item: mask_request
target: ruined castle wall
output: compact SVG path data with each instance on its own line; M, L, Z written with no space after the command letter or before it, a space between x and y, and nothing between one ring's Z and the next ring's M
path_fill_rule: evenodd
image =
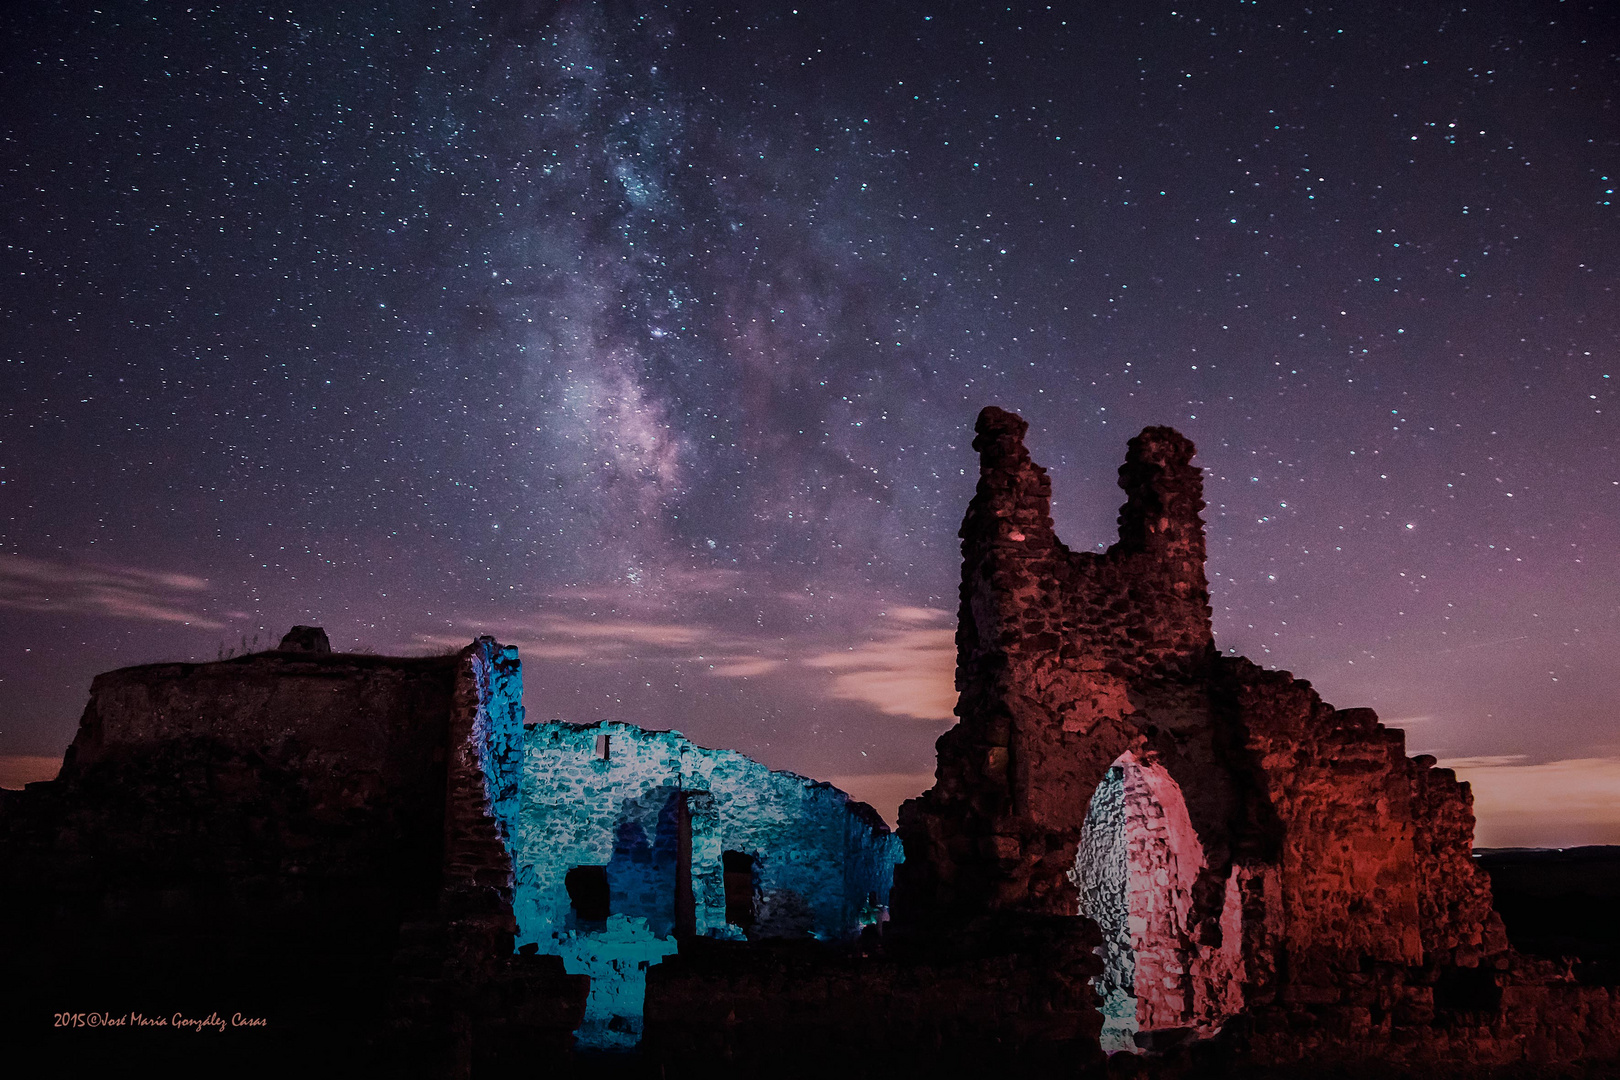
M98 676L92 683L90 700L64 764L64 779L83 776L105 762L128 761L181 744L212 747L213 758L236 757L291 769L305 776L316 808L336 814L344 807L376 804L385 791L402 802L437 804L428 793L441 783L449 692L456 661L450 657L413 660L347 655L268 652L210 664L159 664L123 669Z
M1360 958L1417 964L1424 957L1419 925L1411 792L1402 732L1384 728L1369 709L1336 710L1322 702L1308 684L1236 659L1223 661L1223 675L1260 788L1259 798L1274 821L1278 844L1273 856L1282 910L1273 913L1274 947L1282 947L1290 959L1290 981L1303 984L1327 982L1336 977L1327 968L1355 967Z
M1091 797L1120 756L1163 770L1184 795L1196 877L1155 898L1174 907L1157 937L1181 943L1150 977L1160 998L1137 1006L1152 1023L1179 1011L1164 977L1191 986L1200 970L1211 987L1229 972L1242 991L1201 1013L1210 1022L1239 1008L1295 1010L1363 1008L1389 1025L1403 1008L1421 1023L1426 995L1467 984L1470 975L1439 976L1501 955L1504 942L1489 908L1489 886L1468 860L1471 821L1466 790L1431 762L1407 760L1402 733L1384 728L1370 710L1335 710L1305 683L1213 650L1203 560L1201 480L1188 442L1167 429L1149 429L1132 441L1119 483L1126 493L1118 542L1104 554L1072 553L1051 533L1048 479L1022 446L1023 421L989 408L978 421L981 483L962 526L964 563L958 649L959 724L941 737L935 787L900 811L908 861L899 868L895 917L919 925L951 925L982 911L1077 912L1086 868L1074 866ZM1431 975L1382 992L1381 1005L1348 1005L1347 985L1371 986L1367 964L1403 971L1426 964ZM1174 877L1166 867L1128 867L1135 878ZM1153 953L1132 933L1136 965Z
M1474 824L1471 790L1466 782L1458 781L1453 770L1437 768L1433 756L1420 755L1406 762L1413 794L1413 848L1418 887L1420 926L1425 954L1471 967L1477 956L1501 953L1508 945L1500 916L1493 910L1489 877L1477 868L1471 856Z
M1071 552L1054 534L1049 512L1050 482L1022 445L1025 422L996 408L982 413L974 446L981 454L980 486L962 526L964 569L958 637L959 725L941 738L936 788L902 811L902 828L927 855L902 871L902 901L918 917L1004 906L1064 914L1075 910L1077 896L1067 880L1087 800L1117 756L1139 743L1134 699L1146 674L1171 675L1195 670L1211 651L1197 472L1187 464L1191 445L1168 429L1151 429L1135 440L1120 478L1130 498L1120 514L1120 541L1103 554Z
M1126 754L1110 770L1091 801L1071 878L1081 893L1079 911L1098 923L1104 939L1104 972L1097 984L1104 1016L1104 1049L1137 1050L1136 1034L1191 1029L1207 1037L1243 1007L1243 946L1237 874L1231 875L1219 895L1219 937L1207 932L1209 920L1199 909L1200 887L1210 868L1178 786L1163 766Z
M1124 766L1112 766L1091 799L1072 877L1080 896L1079 911L1097 924L1102 940L1103 969L1095 984L1103 1017L1101 1041L1105 1053L1135 1049L1134 1036L1139 1029L1136 989L1136 956L1130 919L1130 880L1133 869Z
M769 769L736 752L704 749L674 732L650 732L628 724L605 722L586 726L555 723L529 727L525 744L523 800L516 855L521 880L519 911L524 941L537 941L574 924L564 877L575 866L606 866L613 912L644 920L659 937L675 933L678 861L683 799L705 792L712 801L713 825L694 829L691 860L699 933L724 926L724 892L718 875L721 852L734 851L753 857L757 893L755 934L766 937L816 934L838 938L858 932L869 895L885 905L899 844L874 815L863 815L845 794L826 784ZM599 755L599 740L606 738L605 757Z
M524 744L522 802L512 843L518 871L516 902L521 942L563 957L569 970L591 975L592 985L581 1041L601 1048L630 1048L639 1041L645 971L676 951L676 935L770 938L854 936L886 903L900 844L874 813L829 785L767 768L738 753L700 748L676 732L652 732L627 724L607 722L587 726L553 723L529 727ZM753 859L752 919L748 927L728 925L724 853L730 851ZM608 918L581 917L567 889L569 872L586 867L602 868L608 889Z
M509 849L518 819L524 721L522 676L517 649L485 637L477 640L458 656L448 718L442 868L437 904L401 929L391 1023L397 1033L426 1036L424 1050L442 1057L442 1072L463 1076L480 1064L556 1059L569 1049L586 1010L588 979L565 970L558 957L515 953L515 877Z
M390 660L374 657L267 653L218 663L148 665L99 675L59 779L8 798L3 828L43 831L19 842L4 865L24 878L29 860L43 860L37 871L69 908L91 914L98 925L155 926L195 919L198 925L270 919L290 925L353 903L347 919L361 920L368 904L395 911L402 897L429 898L437 885L442 844L446 742L456 659Z
M370 1061L389 1047L416 1062L470 1060L514 1039L530 1054L564 1053L583 1007L585 986L565 975L555 958L511 957L509 879L494 811L509 783L495 757L518 696L501 686L516 659L487 639L456 655L415 659L278 651L213 663L148 665L99 675L59 780L0 796L0 952L22 983L49 1000L95 1001L103 1009L239 1008L266 1017L272 1034L251 1044L254 1061L351 1054Z

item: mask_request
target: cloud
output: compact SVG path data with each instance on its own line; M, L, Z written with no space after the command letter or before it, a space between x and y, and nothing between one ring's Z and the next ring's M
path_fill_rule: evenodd
M208 582L195 576L114 565L42 560L14 554L0 556L0 607L33 611L176 623L211 629L223 628L225 624L204 613L196 606Z
M1575 758L1527 765L1521 754L1443 760L1440 764L1456 770L1459 778L1469 782L1474 793L1477 847L1518 846L1560 847L1593 844L1620 844L1620 758L1608 757Z
M873 705L886 714L933 720L952 719L956 699L954 684L955 656L955 628L933 625L950 615L933 609L904 608L892 613L903 625L881 630L874 640L836 652L826 652L804 659L804 665L838 671L829 692L832 697Z
M781 666L782 661L755 657L742 657L722 661L710 666L710 673L717 676L728 677L745 677L767 673Z
M417 645L436 649L459 648L476 634L492 633L507 644L517 645L523 658L534 660L574 660L584 663L619 663L626 659L659 659L697 664L708 674L723 677L746 677L765 673L782 666L783 660L758 656L749 640L700 623L621 618L596 620L558 615L527 619L494 619L464 623L465 633L458 635L439 633L417 635Z
M901 606L888 609L886 616L910 623L918 623L933 624L951 618L950 613L938 609L907 606Z
M660 582L660 592L593 586L553 596L553 602L573 609L546 614L460 620L460 633L432 632L417 636L417 646L441 649L459 647L476 634L490 633L517 647L526 659L568 661L578 665L622 665L627 661L689 665L699 673L719 678L750 678L774 674L802 688L806 668L832 674L821 682L821 692L832 699L862 703L888 715L931 720L951 720L954 707L955 632L949 611L907 605L886 609L858 645L839 648L840 640L824 628L796 637L791 626L755 629L727 626L725 604L711 603L708 612L719 619L702 619L705 586L736 583L734 576L693 575L688 579ZM581 600L587 596L599 613L586 614ZM599 602L612 599L612 609Z
M1520 754L1511 755L1492 755L1444 759L1438 763L1443 767L1452 769L1473 771L1483 769L1507 766L1520 766L1526 761L1526 755Z

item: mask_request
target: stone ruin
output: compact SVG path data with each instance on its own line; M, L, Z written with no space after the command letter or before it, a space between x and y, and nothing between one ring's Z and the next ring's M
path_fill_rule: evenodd
M277 649L211 663L146 665L100 674L57 779L0 793L0 1002L11 1062L45 1059L39 1075L86 1075L138 1061L188 1075L282 1075L287 1067L364 1075L381 1066L406 1074L449 1074L454 1065L516 1052L547 1058L567 1056L584 1007L588 979L567 973L560 957L514 954L510 856L498 812L503 792L515 786L522 718L514 696L517 654L485 638L451 655L409 658L334 653L319 628L299 627ZM217 1013L227 1027L206 1038L170 1037L178 1020L203 1020ZM264 1030L230 1028L237 1015L268 1020ZM78 1030L56 1031L51 1017L66 1009Z
M94 998L98 1016L126 1018L194 999L274 1017L276 1030L209 1064L218 1068L279 1067L322 1044L331 1012L367 1038L339 1038L327 1065L367 1071L376 1061L411 1076L565 1060L572 1049L632 1050L641 1038L645 972L691 938L848 940L884 918L900 842L875 812L828 784L769 769L741 755L628 724L526 723L518 651L483 637L456 654L416 659L333 653L321 628L298 626L274 650L207 664L152 664L99 675L58 779L0 795L0 958L20 978L5 985L11 1018L42 1015L38 1000ZM122 1051L109 1025L69 1052L92 1054L72 1065L114 1064ZM188 1049L177 1062L190 1069L201 1062Z
M939 739L935 787L901 807L899 838L833 788L633 725L524 724L517 652L485 638L452 655L411 659L335 654L319 628L296 627L278 650L213 663L148 665L100 675L59 779L0 796L0 1012L15 1026L50 1009L256 1011L277 1017L262 1039L140 1044L188 1071L323 1065L319 1071L463 1076L592 1066L578 1051L632 1048L650 1076L906 1074L1009 1067L1070 1075L1314 1075L1322 1069L1606 1076L1620 1057L1620 995L1570 966L1515 953L1472 858L1470 790L1363 709L1333 709L1304 682L1214 649L1204 567L1201 479L1190 442L1169 428L1148 428L1128 445L1117 543L1103 553L1070 551L1052 532L1047 474L1029 458L1019 417L990 407L976 425L981 480L964 522L956 725ZM124 1032L104 1030L67 1042L38 1024L7 1045L14 1060L43 1047L57 1068L121 1067L133 1053Z
M642 1038L646 971L698 937L743 942L809 938L832 942L850 939L884 919L900 843L875 811L828 784L768 768L737 752L702 748L674 731L650 731L626 723L571 724L553 721L525 727L518 800L507 828L515 872L514 895L518 949L563 956L566 969L592 980L583 1023L575 1032L579 1046L604 1050L633 1050Z
M1481 1065L1615 1055L1618 1035L1614 993L1514 955L1492 904L1489 881L1473 864L1471 792L1430 756L1406 757L1403 732L1383 727L1370 709L1333 709L1304 681L1215 650L1205 562L1202 485L1192 443L1169 427L1148 428L1131 441L1118 480L1126 494L1116 542L1103 553L1071 551L1052 531L1049 478L1024 447L1025 421L993 406L977 419L980 482L961 529L964 561L958 636L959 723L938 740L937 784L900 811L907 861L896 871L895 921L939 930L997 913L1088 916L1101 929L1104 970L1097 978L1105 1050L1161 1048L1221 1034L1251 1061L1275 1064L1326 1058Z

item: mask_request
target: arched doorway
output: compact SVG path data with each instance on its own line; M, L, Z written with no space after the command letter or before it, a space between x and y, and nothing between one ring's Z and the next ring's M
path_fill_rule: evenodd
M1137 1051L1156 1041L1183 1035L1207 1037L1241 1007L1240 911L1235 876L1227 888L1216 934L1200 933L1198 923L1207 914L1195 911L1195 886L1206 869L1205 855L1178 785L1163 766L1126 753L1111 766L1091 800L1071 876L1080 893L1079 912L1094 919L1102 929L1104 972L1093 981L1102 999L1104 1052Z

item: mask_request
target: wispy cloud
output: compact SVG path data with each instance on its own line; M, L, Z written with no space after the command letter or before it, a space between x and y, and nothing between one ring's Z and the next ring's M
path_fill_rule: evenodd
M954 686L955 628L938 625L951 617L949 613L932 609L902 608L888 614L897 625L881 629L870 641L838 651L822 652L803 661L806 665L838 672L829 691L832 697L871 704L886 714L934 720L951 719L956 701Z
M795 688L791 692L863 704L887 715L932 720L951 720L954 706L954 619L950 611L902 605L871 613L853 624L846 616L833 626L811 624L809 617L762 614L758 596L769 595L772 603L823 604L805 594L764 587L727 575L657 575L657 586L587 585L550 596L557 609L543 614L462 618L453 631L439 630L417 636L418 647L457 648L477 633L493 634L531 660L568 661L576 665L675 664L682 670L724 679L776 678ZM731 592L753 601L732 608Z
M1492 768L1524 766L1526 755L1520 754L1512 755L1491 755L1443 759L1439 763L1446 768L1469 771Z
M418 645L436 648L460 647L475 633L493 633L505 643L516 645L525 658L539 660L574 660L584 663L618 663L628 659L657 659L692 663L713 676L746 677L765 673L782 665L783 659L759 656L751 640L701 623L660 621L645 618L607 617L597 619L558 615L524 619L494 619L464 622L465 631L458 634L438 633L418 636Z
M1576 846L1585 844L1620 843L1620 757L1574 758L1542 763L1526 763L1523 754L1445 759L1440 764L1456 770L1459 777L1472 785L1476 822L1476 844L1480 846Z
M0 607L30 611L85 615L183 624L215 630L226 625L202 611L198 594L207 589L207 581L196 576L106 564L43 560L15 554L0 555Z
M724 677L748 677L767 673L781 666L782 661L756 657L744 657L714 662L709 668L711 674Z

